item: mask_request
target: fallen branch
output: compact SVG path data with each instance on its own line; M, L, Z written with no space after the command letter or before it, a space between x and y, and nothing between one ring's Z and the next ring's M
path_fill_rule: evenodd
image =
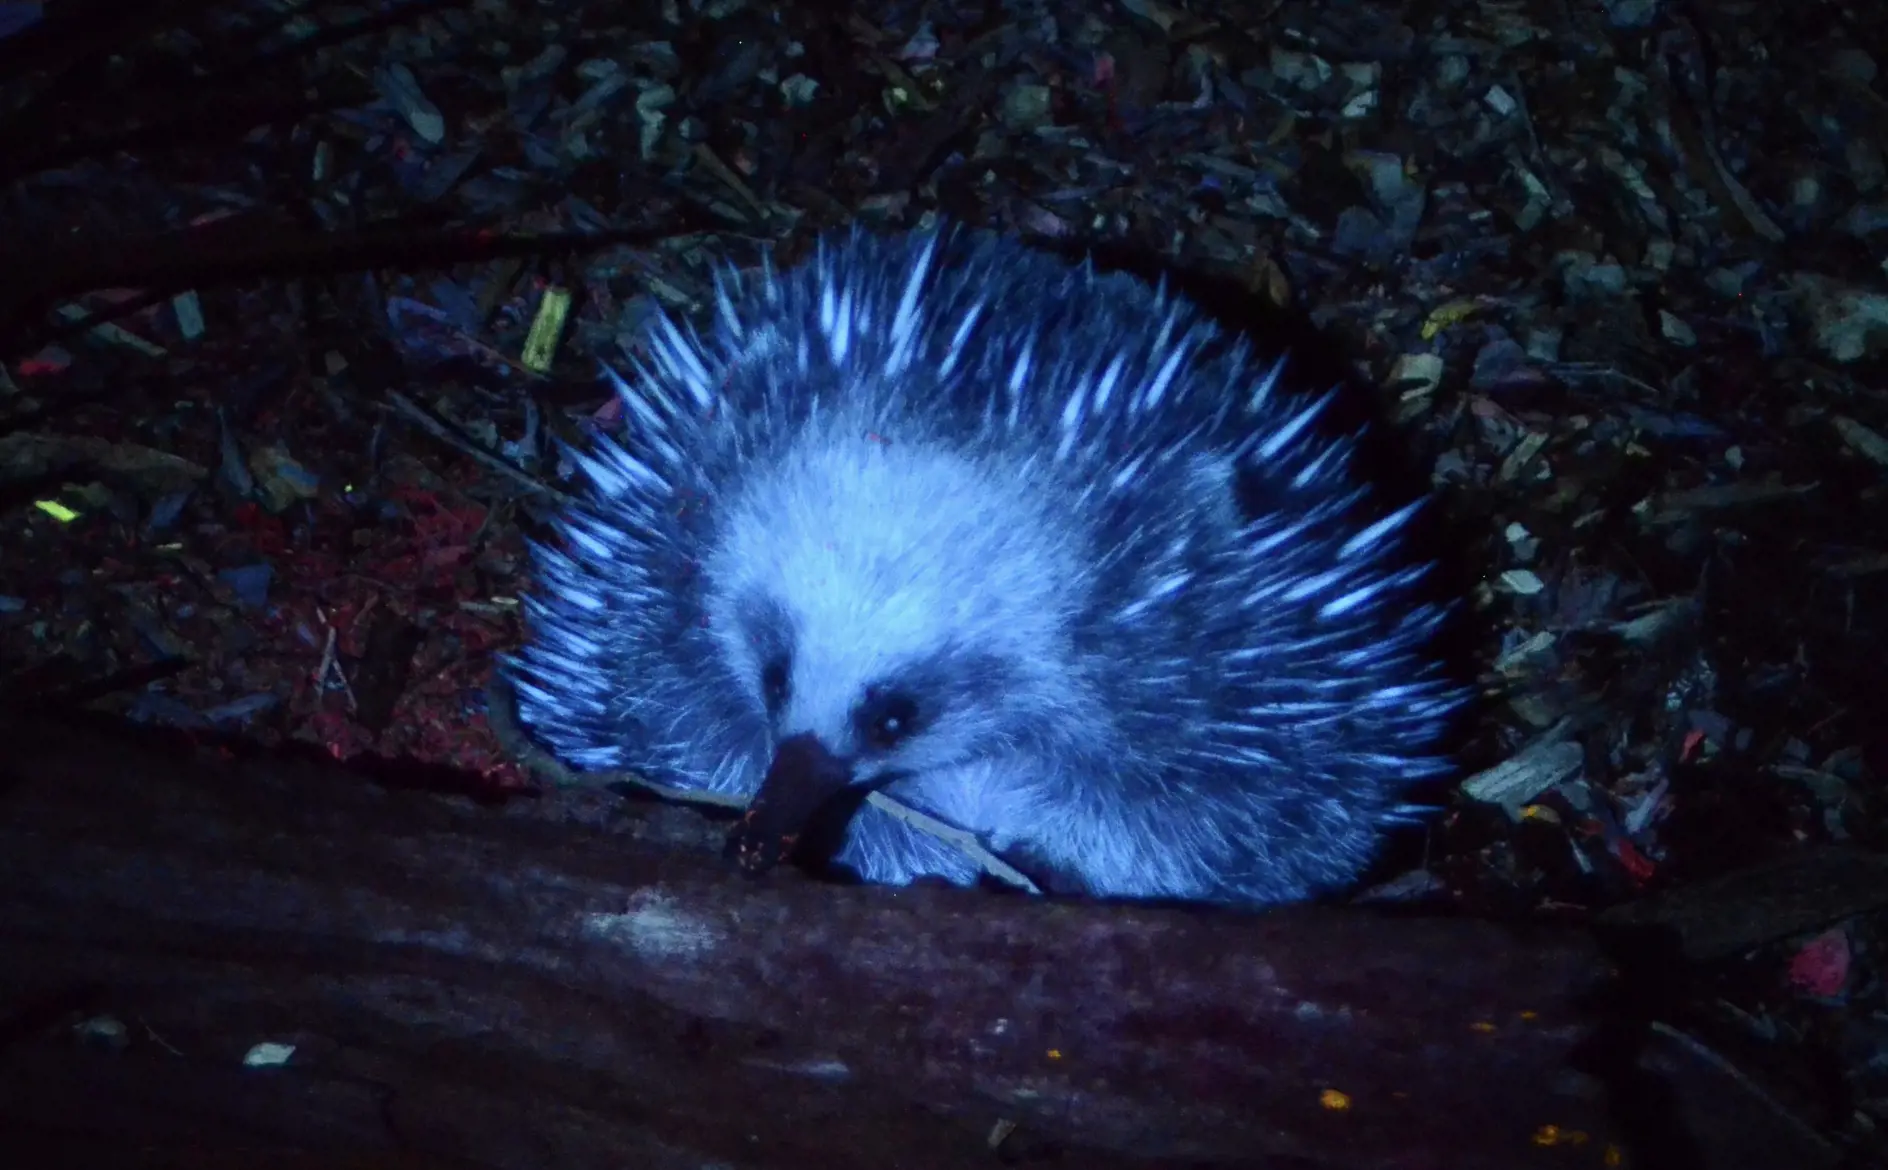
M1150 1158L1305 1168L1601 1166L1608 1149L1641 1141L1609 1120L1606 1084L1571 1070L1576 1048L1599 1035L1578 1005L1609 973L1595 945L1578 933L1526 934L1488 924L1312 909L1263 916L1057 901L957 889L830 888L785 872L748 882L715 858L661 847L657 828L596 792L571 791L494 808L376 787L332 766L169 750L128 733L34 719L0 727L0 1124L71 1143L113 1133L140 1149L222 1142L264 1155L313 1150L477 1167L989 1165L992 1134L1011 1152L1059 1146L1095 1168ZM1664 1166L1812 1165L1763 1147L1738 1102L1705 1100L1714 1140L1770 1161L1665 1161ZM1694 1101L1703 1083L1679 1066L1649 1072Z

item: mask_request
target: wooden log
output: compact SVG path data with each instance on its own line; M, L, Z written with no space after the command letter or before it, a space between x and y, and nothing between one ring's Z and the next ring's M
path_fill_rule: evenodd
M1587 936L1358 911L1300 909L1263 915L1041 899L943 888L837 888L782 871L749 881L711 854L666 848L612 797L568 791L494 807L374 786L335 766L233 755L101 726L34 718L0 727L0 1125L95 1165L95 1142L138 1164L261 1164L337 1156L463 1167L962 1166L1063 1151L1083 1167L1171 1163L1396 1170L1606 1166L1648 1140L1615 1120L1604 1078L1574 1071L1575 1050L1602 1035L1584 1007L1611 969ZM1751 1111L1724 1107L1732 1166L1790 1164L1738 1126ZM293 1046L284 1062L251 1068L259 1043ZM1685 1081L1685 1069L1650 1072L1628 1052L1618 1068Z

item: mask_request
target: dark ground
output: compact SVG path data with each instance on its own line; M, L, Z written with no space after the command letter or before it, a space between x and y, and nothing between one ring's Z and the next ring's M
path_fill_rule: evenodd
M496 654L517 643L523 548L565 472L548 440L621 425L596 365L633 351L652 312L697 313L714 263L791 262L823 231L856 222L893 229L937 213L1180 282L1223 319L1352 388L1346 421L1375 420L1370 458L1388 499L1434 487L1440 505L1427 535L1465 612L1449 650L1483 692L1435 828L1396 843L1376 893L1486 916L1671 922L1695 965L1690 1007L1726 1060L1785 1082L1834 1137L1877 1149L1888 1101L1883 870L1835 848L1880 849L1888 832L1888 138L1888 16L1867 5L1568 0L1273 3L649 3L53 3L43 21L0 39L0 648L11 696L55 696L140 720L311 747L407 785L504 791L533 783L485 725L483 689Z

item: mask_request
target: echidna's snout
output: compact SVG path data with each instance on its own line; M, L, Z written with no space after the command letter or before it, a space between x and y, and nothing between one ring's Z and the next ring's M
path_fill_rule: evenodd
M811 733L801 733L783 740L776 749L759 794L765 796L772 792L789 793L805 790L823 799L837 793L851 782L854 769L849 761L835 754L821 738Z
M849 786L855 773L851 762L835 754L816 734L798 733L780 742L756 794L729 844L743 868L751 872L763 872L791 854L801 832L823 805Z

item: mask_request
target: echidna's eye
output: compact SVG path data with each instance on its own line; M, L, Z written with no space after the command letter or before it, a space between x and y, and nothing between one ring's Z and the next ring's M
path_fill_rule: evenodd
M777 713L785 704L789 695L790 680L789 665L784 657L771 658L763 667L761 674L762 693L769 710Z
M920 710L915 700L905 692L873 689L868 691L865 699L856 712L859 734L864 743L875 750L889 750L905 740L918 729Z

